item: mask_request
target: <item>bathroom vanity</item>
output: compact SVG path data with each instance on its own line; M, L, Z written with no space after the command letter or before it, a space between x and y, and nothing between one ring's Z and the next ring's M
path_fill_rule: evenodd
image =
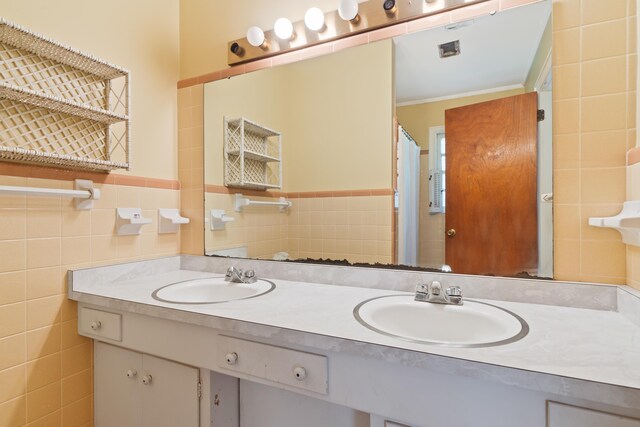
M253 426L429 426L640 426L640 293L626 287L328 266L204 257L181 256L70 272L69 297L79 302L78 332L95 340L95 426L116 425L248 427ZM488 347L432 345L382 334L362 325L354 317L354 308L365 300L392 295L410 295L417 284L435 281L461 287L465 297L491 304L520 316L530 328L527 334L514 342ZM221 278L231 263L241 269L251 269L276 287L255 297L208 304L170 303L152 297L155 291L172 284L196 279ZM445 330L456 326L443 324L436 326Z

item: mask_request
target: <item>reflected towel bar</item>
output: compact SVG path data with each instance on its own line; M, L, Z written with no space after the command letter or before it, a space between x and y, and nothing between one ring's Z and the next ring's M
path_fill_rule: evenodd
M274 206L279 207L281 212L285 211L292 206L292 202L287 200L283 197L279 197L279 201L275 202L267 201L261 201L251 200L239 193L235 195L235 212L241 212L244 207L251 206Z

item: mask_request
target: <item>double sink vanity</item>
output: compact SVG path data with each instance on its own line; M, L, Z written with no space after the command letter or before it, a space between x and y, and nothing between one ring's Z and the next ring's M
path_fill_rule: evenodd
M406 426L639 426L640 409L640 293L627 287L330 266L191 256L175 257L74 271L69 274L69 297L79 302L79 334L95 339L95 425L214 426ZM228 271L233 281L224 280L231 263L239 270Z

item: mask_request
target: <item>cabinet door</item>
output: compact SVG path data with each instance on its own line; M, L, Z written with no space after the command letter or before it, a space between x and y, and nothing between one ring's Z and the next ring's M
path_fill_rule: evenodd
M140 380L142 369L142 355L138 353L96 341L94 345L94 418L96 427L137 427L141 425L141 411Z
M147 380L142 385L142 399L143 427L199 427L199 398L198 393L199 369L166 360L143 354L143 369L142 378Z
M640 427L640 420L588 409L554 402L548 402L548 427Z

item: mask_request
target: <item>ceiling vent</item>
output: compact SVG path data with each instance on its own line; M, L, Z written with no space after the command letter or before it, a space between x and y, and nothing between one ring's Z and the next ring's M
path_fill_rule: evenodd
M445 58L460 55L460 44L459 40L456 40L438 45L440 57Z

